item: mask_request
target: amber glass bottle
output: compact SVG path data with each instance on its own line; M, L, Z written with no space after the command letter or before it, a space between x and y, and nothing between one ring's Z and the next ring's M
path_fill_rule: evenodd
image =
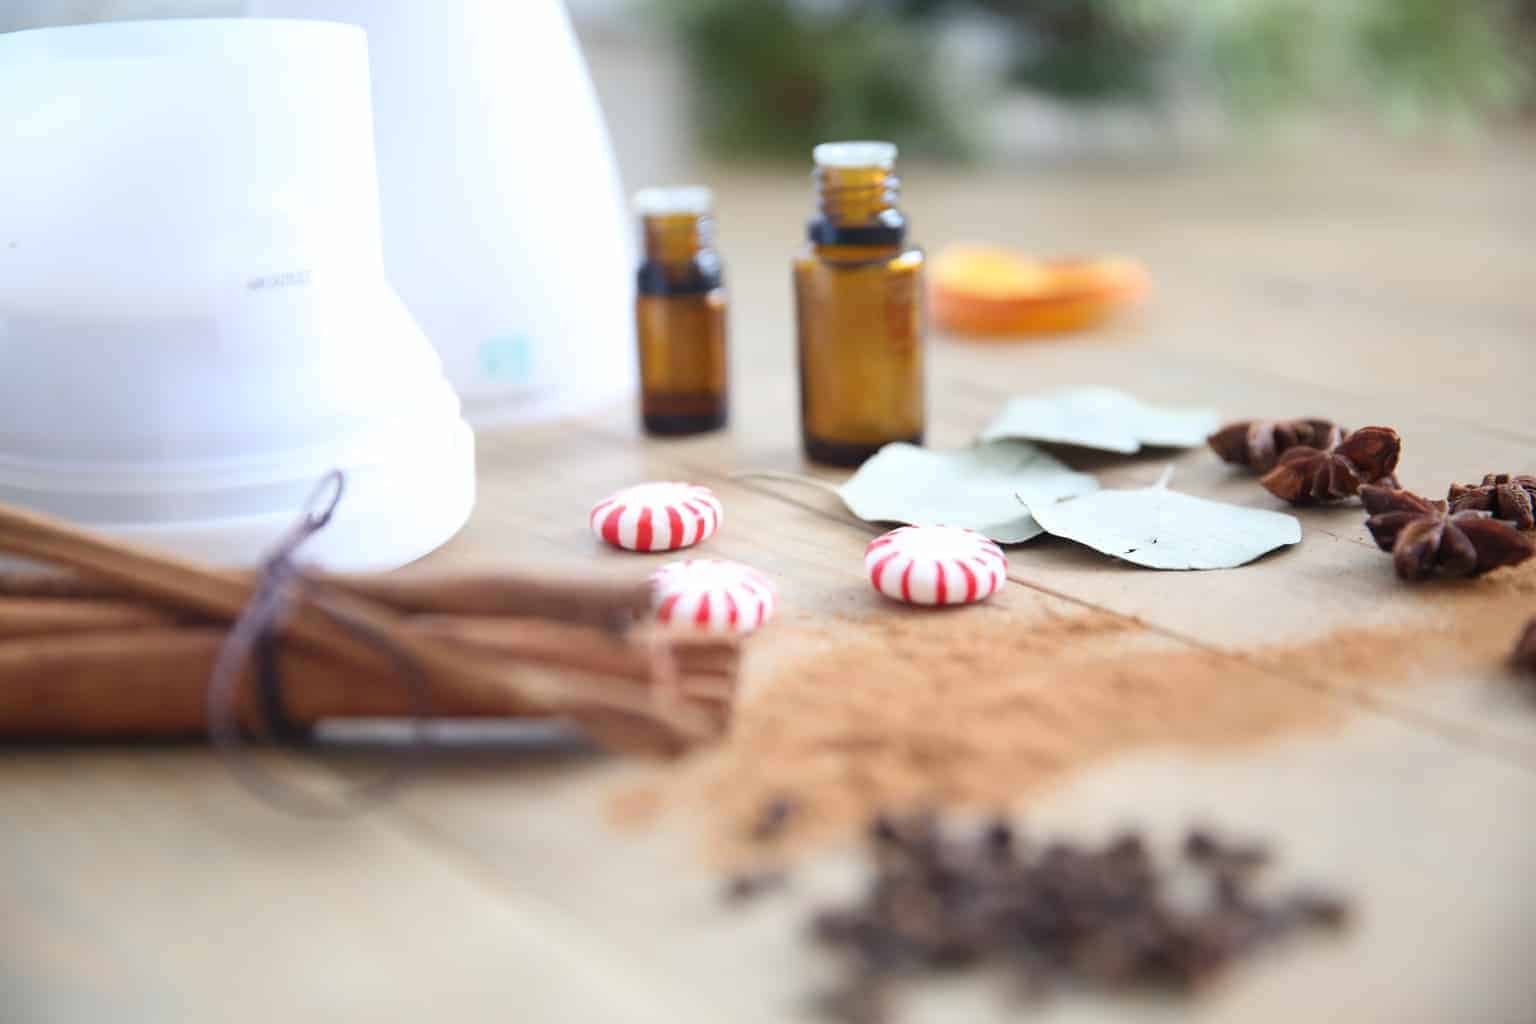
M897 147L881 142L845 142L820 145L814 151L820 211L808 224L809 245L795 263L802 430L805 455L817 462L856 466L888 442L922 443L925 421L923 319L921 300L922 250L906 245L906 219L896 206L900 183L893 170Z
M701 186L642 189L634 202L642 220L644 257L638 272L636 313L641 381L642 424L647 432L660 435L692 434L724 427L728 417L726 301L721 260L713 247L714 229L711 193Z

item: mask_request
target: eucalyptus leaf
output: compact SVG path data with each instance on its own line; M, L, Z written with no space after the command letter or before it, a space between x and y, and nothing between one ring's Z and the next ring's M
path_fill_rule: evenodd
M981 434L982 441L1006 439L1051 442L1128 454L1137 452L1144 446L1181 448L1199 446L1221 425L1218 413L1213 410L1159 407L1147 404L1126 393L1109 388L1084 388L1011 399Z
M1028 443L1004 441L956 450L932 450L903 443L886 445L837 490L851 513L866 521L967 527L1001 543L1018 543L1040 535L1041 528L1019 501L1043 504L1094 490L1099 485L1092 475L1075 472L1047 453Z
M1158 487L1130 490L1105 490L1052 504L1036 503L1020 498L1046 532L1089 546L1101 552L1149 568L1179 570L1233 569L1280 547L1300 542L1301 523L1292 515L1217 502Z

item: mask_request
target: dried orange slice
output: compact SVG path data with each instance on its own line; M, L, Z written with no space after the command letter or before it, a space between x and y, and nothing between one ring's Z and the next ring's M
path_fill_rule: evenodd
M932 311L939 327L958 333L993 336L1051 333L1079 330L1095 325L1119 309L1141 298L1149 288L1149 277L1139 261L1115 257L1041 260L1002 246L969 244L946 247L931 264Z

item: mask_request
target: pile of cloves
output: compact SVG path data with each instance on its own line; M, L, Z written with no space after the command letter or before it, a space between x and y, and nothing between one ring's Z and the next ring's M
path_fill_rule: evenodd
M945 830L932 815L898 819L882 817L871 825L868 846L873 876L857 904L821 910L812 921L814 938L842 954L847 968L840 984L817 1000L823 1015L846 1024L877 1024L888 1019L899 984L959 967L1002 967L1019 980L1024 994L1037 995L1063 984L1116 989L1196 990L1243 956L1303 929L1337 929L1347 921L1347 907L1338 899L1318 892L1299 892L1264 901L1252 891L1251 880L1270 860L1263 846L1226 842L1203 830L1188 832L1180 856L1157 857L1141 834L1128 831L1099 847L1060 842L1030 845L1004 820L964 836Z

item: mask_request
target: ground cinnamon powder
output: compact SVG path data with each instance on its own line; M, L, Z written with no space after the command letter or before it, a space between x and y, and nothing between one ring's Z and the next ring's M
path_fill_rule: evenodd
M774 857L854 833L876 812L927 807L999 811L1078 770L1130 749L1164 747L1218 751L1297 729L1323 727L1347 717L1353 705L1339 696L1466 668L1478 679L1497 673L1536 595L1536 573L1525 567L1461 585L1423 590L1421 616L1393 628L1337 630L1308 643L1229 651L1202 649L1165 637L1126 617L1088 610L1024 623L1011 614L887 611L868 619L776 628L774 663L742 696L729 739L618 795L609 810L619 823L644 822L670 806L700 814L713 860L730 867L762 858L763 844L752 839L766 808L785 800L793 805L793 820L772 847Z

